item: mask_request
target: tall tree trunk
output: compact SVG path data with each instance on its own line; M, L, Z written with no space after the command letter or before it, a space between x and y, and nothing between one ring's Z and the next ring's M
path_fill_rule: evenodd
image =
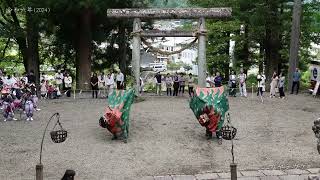
M268 10L269 14L266 23L266 41L265 48L266 68L266 88L270 90L270 84L273 73L274 72L278 72L278 66L280 62L280 56L279 51L281 40L280 42L279 35L279 30L280 32L279 23L279 15L277 3L271 0L267 0Z
M258 65L259 69L259 73L263 73L264 68L263 70L264 58L264 43L262 42L263 43L258 43L260 44L259 59Z
M27 63L27 68L29 71L33 70L36 78L36 84L38 88L40 85L40 71L39 52L38 44L39 42L39 31L37 19L36 15L30 14L32 13L27 13L26 18L27 24L26 22L27 39L28 51L27 49L28 54Z
M244 33L245 37L245 40L243 49L243 53L244 67L244 73L247 74L249 67L250 69L249 54L249 44L248 40L249 42L248 38L249 30L248 23L246 23L245 26L245 33L244 31L245 35Z
M295 70L298 66L298 58L299 47L300 31L300 27L301 15L302 7L301 0L295 0L294 3L293 15L292 22L291 35L290 50L289 67L288 78L289 90L292 86L293 76L293 74Z
M21 37L16 37L16 41L19 47L19 50L21 53L23 60L24 67L26 72L28 73L31 70L29 69L28 68L28 50L27 46L26 37L24 36L19 36Z
M126 30L124 22L121 22L119 26L119 59L119 67L123 74L124 74L124 78L126 82L126 76L128 71L127 70L127 61L128 57L127 52L127 43L126 34Z
M82 10L79 20L79 24L76 43L76 68L77 68L76 72L77 88L86 90L89 89L90 80L91 74L91 66L92 36L91 27L92 11L90 8L86 8Z
M229 56L230 44L230 38L229 40L230 36L230 32L227 32L226 35L226 37L229 37L226 42L225 51L226 56L230 59L231 59L230 54ZM223 69L225 69L224 75L225 73L225 77L226 81L229 77L230 67L229 68L230 64L230 60L227 62L226 63L227 66Z

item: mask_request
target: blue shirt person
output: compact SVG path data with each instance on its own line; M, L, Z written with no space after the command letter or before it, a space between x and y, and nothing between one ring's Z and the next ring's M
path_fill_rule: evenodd
M296 94L298 94L300 86L301 73L300 73L298 68L296 68L296 70L293 74L293 80L291 92L292 95L295 87L296 86L297 86L296 90Z

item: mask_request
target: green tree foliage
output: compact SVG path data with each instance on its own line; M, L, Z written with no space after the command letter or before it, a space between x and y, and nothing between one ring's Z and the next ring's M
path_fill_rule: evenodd
M220 0L216 1L210 0L189 0L189 3L196 7L230 7L233 9L232 16L228 21L207 21L207 27L209 32L208 39L208 45L207 58L209 71L215 70L223 73L229 61L228 53L225 53L229 47L225 44L231 39L229 32L235 35L232 39L236 41L235 53L236 67L244 66L245 71L253 65L258 65L262 71L262 63L266 66L265 71L268 81L273 71L287 71L288 67L289 51L293 1L289 0L232 0L224 1ZM320 34L319 35L320 27L320 2L316 0L313 0L303 3L303 8L301 30L300 50L299 54L300 60L300 68L306 71L308 63L313 58L310 53L311 42L319 44ZM239 28L242 24L243 29Z

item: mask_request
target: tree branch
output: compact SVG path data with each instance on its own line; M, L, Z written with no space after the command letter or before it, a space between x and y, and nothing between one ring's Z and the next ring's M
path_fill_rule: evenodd
M15 25L18 25L16 26L20 27L20 24L15 11L14 8L15 10L14 4L12 4L12 1L8 0L6 0L7 5L11 8L11 13L10 13L14 21Z
M0 20L0 24L3 26L6 26L6 22L5 24L4 22Z
M4 20L10 23L12 23L12 21L7 18L9 17L6 16L4 11L3 8L0 7L0 12Z
M2 51L2 58L5 57L6 50L9 46L9 45L11 38L12 37L8 38L8 39L4 48Z

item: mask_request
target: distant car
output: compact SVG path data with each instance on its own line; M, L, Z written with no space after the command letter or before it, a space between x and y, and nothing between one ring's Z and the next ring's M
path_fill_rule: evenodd
M158 66L154 66L153 69L154 72L160 72L167 71L167 69L165 65L156 65Z

